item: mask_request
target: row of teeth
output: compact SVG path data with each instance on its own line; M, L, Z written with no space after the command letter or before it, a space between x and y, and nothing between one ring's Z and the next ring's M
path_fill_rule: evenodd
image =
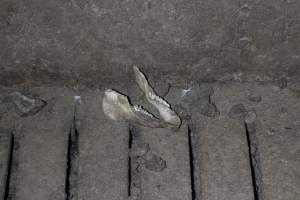
M155 94L150 92L149 95L152 100L154 100L158 101L158 102L163 104L168 107L170 107L170 105L164 100L160 97L156 95Z
M135 111L140 112L152 118L155 117L153 115L144 109L143 110L142 106L139 105L135 105L133 106Z

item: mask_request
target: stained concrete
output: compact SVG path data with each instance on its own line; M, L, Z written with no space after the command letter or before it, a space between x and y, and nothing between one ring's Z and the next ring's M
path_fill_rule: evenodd
M163 200L167 199L182 200L190 200L192 197L191 178L190 174L189 157L188 132L186 124L184 124L179 131L173 131L165 129L157 129L142 127L137 128L133 134L133 149L139 143L144 143L149 145L149 153L143 157L137 156L134 161L139 163L133 163L132 166L134 170L132 174L134 187L131 187L132 191L132 199L141 200Z
M191 80L220 81L237 80L254 81L258 80L273 81L283 76L290 80L298 80L300 73L298 64L300 60L299 54L300 30L299 12L300 2L296 0L255 0L225 0L221 1L205 0L198 1L170 0L141 0L117 1L119 0L89 1L78 0L66 1L53 0L49 1L2 0L0 4L0 71L0 84L8 86L27 83L34 84L74 85L78 82L90 86L100 85L99 80L103 82L110 82L117 79L125 81L132 76L131 69L132 65L139 65L145 73L157 78L181 80Z

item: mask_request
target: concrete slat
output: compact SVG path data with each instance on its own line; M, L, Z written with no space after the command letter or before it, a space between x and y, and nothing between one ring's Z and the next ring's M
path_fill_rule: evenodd
M11 152L12 139L12 135L10 133L6 133L0 132L0 198L1 200L4 199L6 191L8 176Z
M296 93L288 89L281 90L280 89L271 85L261 87L257 87L256 90L262 97L262 102L256 106L257 119L256 126L257 149L259 154L262 178L260 176L262 183L262 200L291 200L300 199L300 116L300 100Z
M191 185L189 152L188 139L188 130L186 125L182 125L180 131L176 132L166 129L157 129L140 127L133 136L133 142L148 144L151 154L161 158L166 164L166 168L161 171L159 167L158 159L151 160L151 156L143 161L144 165L138 175L140 178L140 187L141 193L139 199L146 200L162 200L166 199L179 200L191 200ZM132 166L135 167L134 163Z
M192 134L194 154L194 173L196 198L204 200L225 200L229 199L234 200L252 200L254 199L250 165L249 160L249 149L248 149L246 132L243 121L229 118L227 114L229 111L231 104L229 101L231 94L217 87L214 87L215 92L211 98L218 108L221 115L214 118L209 118L202 115L196 110L193 110L192 117Z
M12 195L14 199L31 200L61 200L65 199L65 188L67 161L67 151L68 135L73 118L73 96L67 89L57 88L34 88L30 91L48 102L48 105L36 115L20 119L17 126L16 137L17 152L14 159L17 165L15 187Z
M256 178L256 184L258 188L257 194L259 199L266 200L292 200L300 198L300 177L299 173L300 169L300 119L300 110L299 91L290 89L292 88L281 89L276 85L271 83L265 84L254 83L236 84L231 83L219 86L216 92L226 94L226 98L223 102L224 107L226 107L225 113L229 111L228 108L236 104L243 103L247 110L255 110L257 117L252 125L252 130L250 130L250 139L255 140L250 142L254 145L253 148L254 167ZM260 97L261 101L252 101L253 97Z
M79 150L78 193L78 199L101 200L105 200L109 199L114 200L123 200L128 198L128 147L129 129L127 123L115 122L107 118L102 111L102 104L103 92L98 90L88 90L80 94L81 98L81 104L76 107L76 127L79 134Z

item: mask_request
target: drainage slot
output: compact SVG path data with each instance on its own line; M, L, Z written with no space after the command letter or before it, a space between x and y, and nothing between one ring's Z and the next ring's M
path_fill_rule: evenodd
M9 196L10 192L10 188L11 180L12 168L14 147L14 136L15 135L11 134L10 142L9 157L7 169L6 183L5 187L4 196L4 200L8 200L10 195Z
M192 143L192 131L189 125L188 128L188 137L189 153L190 168L191 184L192 200L195 200L196 199L195 188L194 171L194 157Z
M77 194L78 186L78 178L79 158L78 160L79 154L79 134L76 128L75 122L75 118L74 120L69 133L68 143L67 162L66 181L65 186L66 200L77 200L78 198L78 192Z
M251 170L252 182L254 195L254 199L257 200L263 200L263 194L262 189L263 191L262 179L262 175L261 171L260 162L257 145L256 131L255 124L254 122L252 123L245 123L245 128L246 132L247 140L249 155L249 162Z
M129 166L129 170L128 174L129 178L128 192L131 199L140 200L141 200L142 196L141 183L141 171L139 170L140 166L139 168L140 163L138 162L139 158L139 156L134 153L133 153L138 147L138 145L141 141L140 135L140 131L137 126L130 125L129 148L129 162L130 162Z
M132 168L131 163L131 158L130 153L132 146L132 137L131 128L129 128L129 132L128 135L129 133L128 148L129 149L128 156L128 196L131 196L131 187L132 181L131 172Z

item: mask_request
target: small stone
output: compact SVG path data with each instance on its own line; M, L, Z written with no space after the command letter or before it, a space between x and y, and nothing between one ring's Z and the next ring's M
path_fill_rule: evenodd
M15 107L15 111L22 117L26 117L29 116L34 115L40 111L45 107L47 103L43 100L38 98L30 98L24 95L19 92L15 92L10 95L10 98Z
M230 118L235 119L244 119L247 114L247 111L243 104L237 104L233 106L232 107L229 112L228 115Z

